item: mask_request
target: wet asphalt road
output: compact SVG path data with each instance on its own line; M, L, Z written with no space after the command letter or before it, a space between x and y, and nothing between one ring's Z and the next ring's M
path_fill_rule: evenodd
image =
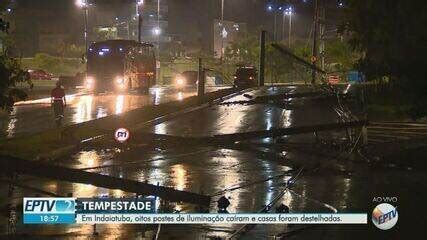
M148 105L156 105L171 101L178 101L190 96L196 95L197 91L193 86L179 91L173 87L155 87L150 90L150 95L142 95L134 92L120 94L114 93L106 93L92 94L83 92L83 91L72 94L66 96L67 104L64 114L63 124L67 125L80 123L114 114L119 114L137 108ZM50 103L50 98L44 98L33 100L20 102L16 103L10 116L0 119L2 130L0 136L9 138L25 134L38 132L55 127L53 112ZM207 87L206 91L214 91L222 87Z
M347 159L336 160L337 153L322 145L320 151L309 148L316 142L312 133L301 135L284 137L279 145L267 145L276 142L272 139L264 139L252 142L253 146L243 149L221 148L213 146L206 147L182 145L167 148L157 147L152 148L136 147L130 149L108 148L97 150L90 149L78 152L56 163L66 166L128 179L132 179L193 192L202 192L213 197L214 201L224 194L231 201L228 212L256 212L275 198L285 188L283 183L296 173L288 171L306 169L291 191L286 192L276 205L282 203L288 205L292 212L330 212L334 210L345 212L368 213L368 226L321 226L315 227L276 225L259 225L243 236L242 239L270 239L281 234L292 232L288 239L399 239L410 232L422 233L422 227L427 218L421 215L417 221L410 221L411 214L426 208L419 205L427 198L421 189L425 189L427 180L423 172L396 168L372 167L364 163ZM314 124L335 122L339 120L332 108L336 103L332 101L323 101L303 99L293 99L288 109L272 105L214 105L144 129L150 132L182 136L202 136ZM98 188L94 186L39 179L20 175L19 183L62 195L69 193L79 197L108 196L120 197L133 195L121 191ZM18 213L16 230L17 236L37 235L52 239L90 239L93 229L92 225L48 226L37 226L21 225ZM227 237L240 226L230 225L210 225L205 226L163 226L159 239L205 239L213 237ZM371 199L377 196L398 196L399 224L393 229L386 232L376 229L370 222L370 213L375 206ZM100 225L96 227L99 234L98 239L149 239L150 227L137 225ZM305 90L290 87L256 89L246 94L253 96ZM23 196L35 196L36 192L17 187L10 198L10 202L20 202ZM197 212L194 205L180 203L169 206L175 211ZM326 140L344 138L344 132L335 132L327 134L319 134L319 138ZM0 231L5 234L8 220L3 212L1 218ZM7 196L7 184L0 184L1 197ZM231 101L247 99L242 94L226 101ZM216 203L212 202L209 211L216 212Z

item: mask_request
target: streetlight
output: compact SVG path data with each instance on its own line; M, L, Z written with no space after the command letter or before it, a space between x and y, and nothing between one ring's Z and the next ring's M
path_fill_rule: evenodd
M140 10L140 7L143 5L144 1L142 0L137 0L136 3L136 13L138 17L138 42L142 42L142 35L141 31L142 25L142 14Z
M293 13L293 8L294 7L290 6L284 10L283 13L283 36L285 35L284 32L284 28L286 15L289 16L289 29L288 38L289 44L288 46L290 49L291 45L291 39L292 23L292 16L294 12Z
M273 29L274 35L274 41L276 41L277 37L276 39L277 33L277 10L279 10L279 8L275 8L277 7L271 3L270 2L267 6L267 11L272 12L274 12L274 31Z
M161 34L161 30L160 27L157 27L153 28L153 34L157 36L159 36Z
M160 0L157 0L157 25L155 29L154 27L154 33L157 37L157 47L158 55L160 55L160 36L161 32L160 21L160 15L161 7Z
M84 32L85 50L85 52L87 51L88 47L88 5L89 5L87 1L89 0L76 0L76 5L84 10L84 19L85 23Z
M224 5L225 0L221 0L221 16L220 27L222 27L222 31L220 28L221 42L221 53L220 58L222 61L224 54L224 38L226 37L227 33L226 28L225 30L224 19Z

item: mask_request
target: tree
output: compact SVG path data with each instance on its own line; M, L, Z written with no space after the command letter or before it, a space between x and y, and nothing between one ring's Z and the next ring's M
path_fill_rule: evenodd
M235 62L236 63L251 65L255 65L259 60L259 40L255 35L251 35L245 38L242 38L232 43L225 49L224 56L226 60Z
M5 46L3 46L5 50L0 53L0 108L7 111L10 111L15 101L22 100L26 98L27 94L23 91L15 87L18 82L26 82L30 84L29 76L28 72L22 70L17 60L7 56L7 45L8 41L6 41L8 30L8 23L0 17L0 26L2 26L0 29L0 41ZM0 16L3 16L4 9L8 6L5 4L0 4ZM8 1L2 2L4 3Z
M353 51L348 43L342 40L336 39L325 42L326 50L325 60L326 64L325 71L347 71L353 69L354 65L357 60L357 52Z
M259 38L257 34L252 34L245 38L242 38L232 43L225 51L225 60L233 62L236 64L245 65L252 65L258 68L259 64L259 57L260 53L259 44ZM266 79L268 79L272 82L285 82L290 76L288 74L295 70L294 62L291 58L284 55L279 52L268 43L266 46Z
M353 48L358 50L363 54L358 62L358 68L364 72L368 79L379 79L386 77L393 85L402 90L403 96L399 101L405 101L412 106L413 111L420 116L426 113L427 97L427 82L425 79L425 72L427 52L427 45L424 43L427 38L427 28L424 27L427 20L427 4L422 0L405 1L393 0L367 0L363 1L355 0L348 0L346 3L345 15L343 23L341 27L341 32L349 34L349 42Z
M115 27L98 27L93 29L96 35L98 41L103 41L108 40L117 39L117 28Z

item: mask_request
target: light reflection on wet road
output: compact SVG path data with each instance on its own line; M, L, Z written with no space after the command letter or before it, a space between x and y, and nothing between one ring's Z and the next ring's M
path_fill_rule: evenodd
M179 91L172 87L156 87L151 89L149 95L143 95L135 93L109 93L91 94L79 93L66 96L67 102L63 122L66 125L80 123L114 114L118 114L144 106L149 105L156 105L171 101L179 101L190 96L196 95L196 88L189 88ZM20 102L16 103L10 116L7 118L0 119L3 127L3 136L8 138L28 133L32 133L41 131L55 127L53 113L50 104L50 98L44 98L35 100ZM215 91L222 87L207 87L206 91Z
M256 212L275 198L283 188L284 184L291 176L285 172L305 166L334 163L333 158L302 151L292 151L285 154L268 155L256 148L244 150L225 149L213 147L181 146L174 148L149 150L137 147L128 150L120 149L87 150L76 153L68 159L56 163L75 168L81 168L102 174L141 181L214 196L210 208L211 213L217 211L215 201L223 194L231 201L228 212ZM337 121L337 117L331 107L335 103L327 102L317 102L313 104L308 102L301 107L286 109L268 105L253 105L249 106L233 105L212 106L145 129L157 133L186 136L204 136L216 134L241 132ZM345 168L344 172L331 168L304 176L297 183L293 189L294 193L288 192L278 201L289 206L292 212L332 212L326 204L345 212L368 212L373 208L371 198L379 190L393 193L393 187L401 181L408 182L409 177L395 170L401 178L397 179L393 174L370 169L364 165L356 165L339 162ZM63 195L72 192L75 197L112 196L133 196L118 190L101 189L90 185L74 184L22 177L19 182ZM229 225L208 225L203 227L197 226L163 226L160 239L203 239L214 236L225 237L239 226ZM70 239L80 236L85 240L92 232L91 226L41 226L30 228L19 225L18 233L39 234L53 238ZM100 235L96 239L143 239L145 226L123 225L100 225L97 229ZM294 239L304 239L316 237L316 239L359 239L360 235L378 236L378 231L364 226L354 229L365 230L361 234L351 235L335 230L344 228L336 226L322 228L320 232L306 231L299 235L294 236ZM295 228L283 225L256 226L251 232L243 236L243 239L266 239ZM266 89L249 92L254 96L294 90L289 88ZM311 133L298 136L290 136L285 140L301 142L307 144L313 141ZM176 211L197 212L194 205L179 203L171 206ZM34 196L34 193L17 188L14 199L24 196ZM247 100L242 95L226 101ZM401 191L409 195L410 188ZM3 184L2 195L7 190ZM220 194L216 194L227 189L233 189ZM117 110L115 105L109 112Z

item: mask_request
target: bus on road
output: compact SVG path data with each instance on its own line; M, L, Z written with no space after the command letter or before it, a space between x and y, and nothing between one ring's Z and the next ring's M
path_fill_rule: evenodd
M132 89L138 89L144 93L148 93L149 88L156 84L156 61L154 48L152 44L146 43L141 43L131 40L109 40L92 43L89 48L87 55L87 72L84 84L85 88L92 91L126 91Z

